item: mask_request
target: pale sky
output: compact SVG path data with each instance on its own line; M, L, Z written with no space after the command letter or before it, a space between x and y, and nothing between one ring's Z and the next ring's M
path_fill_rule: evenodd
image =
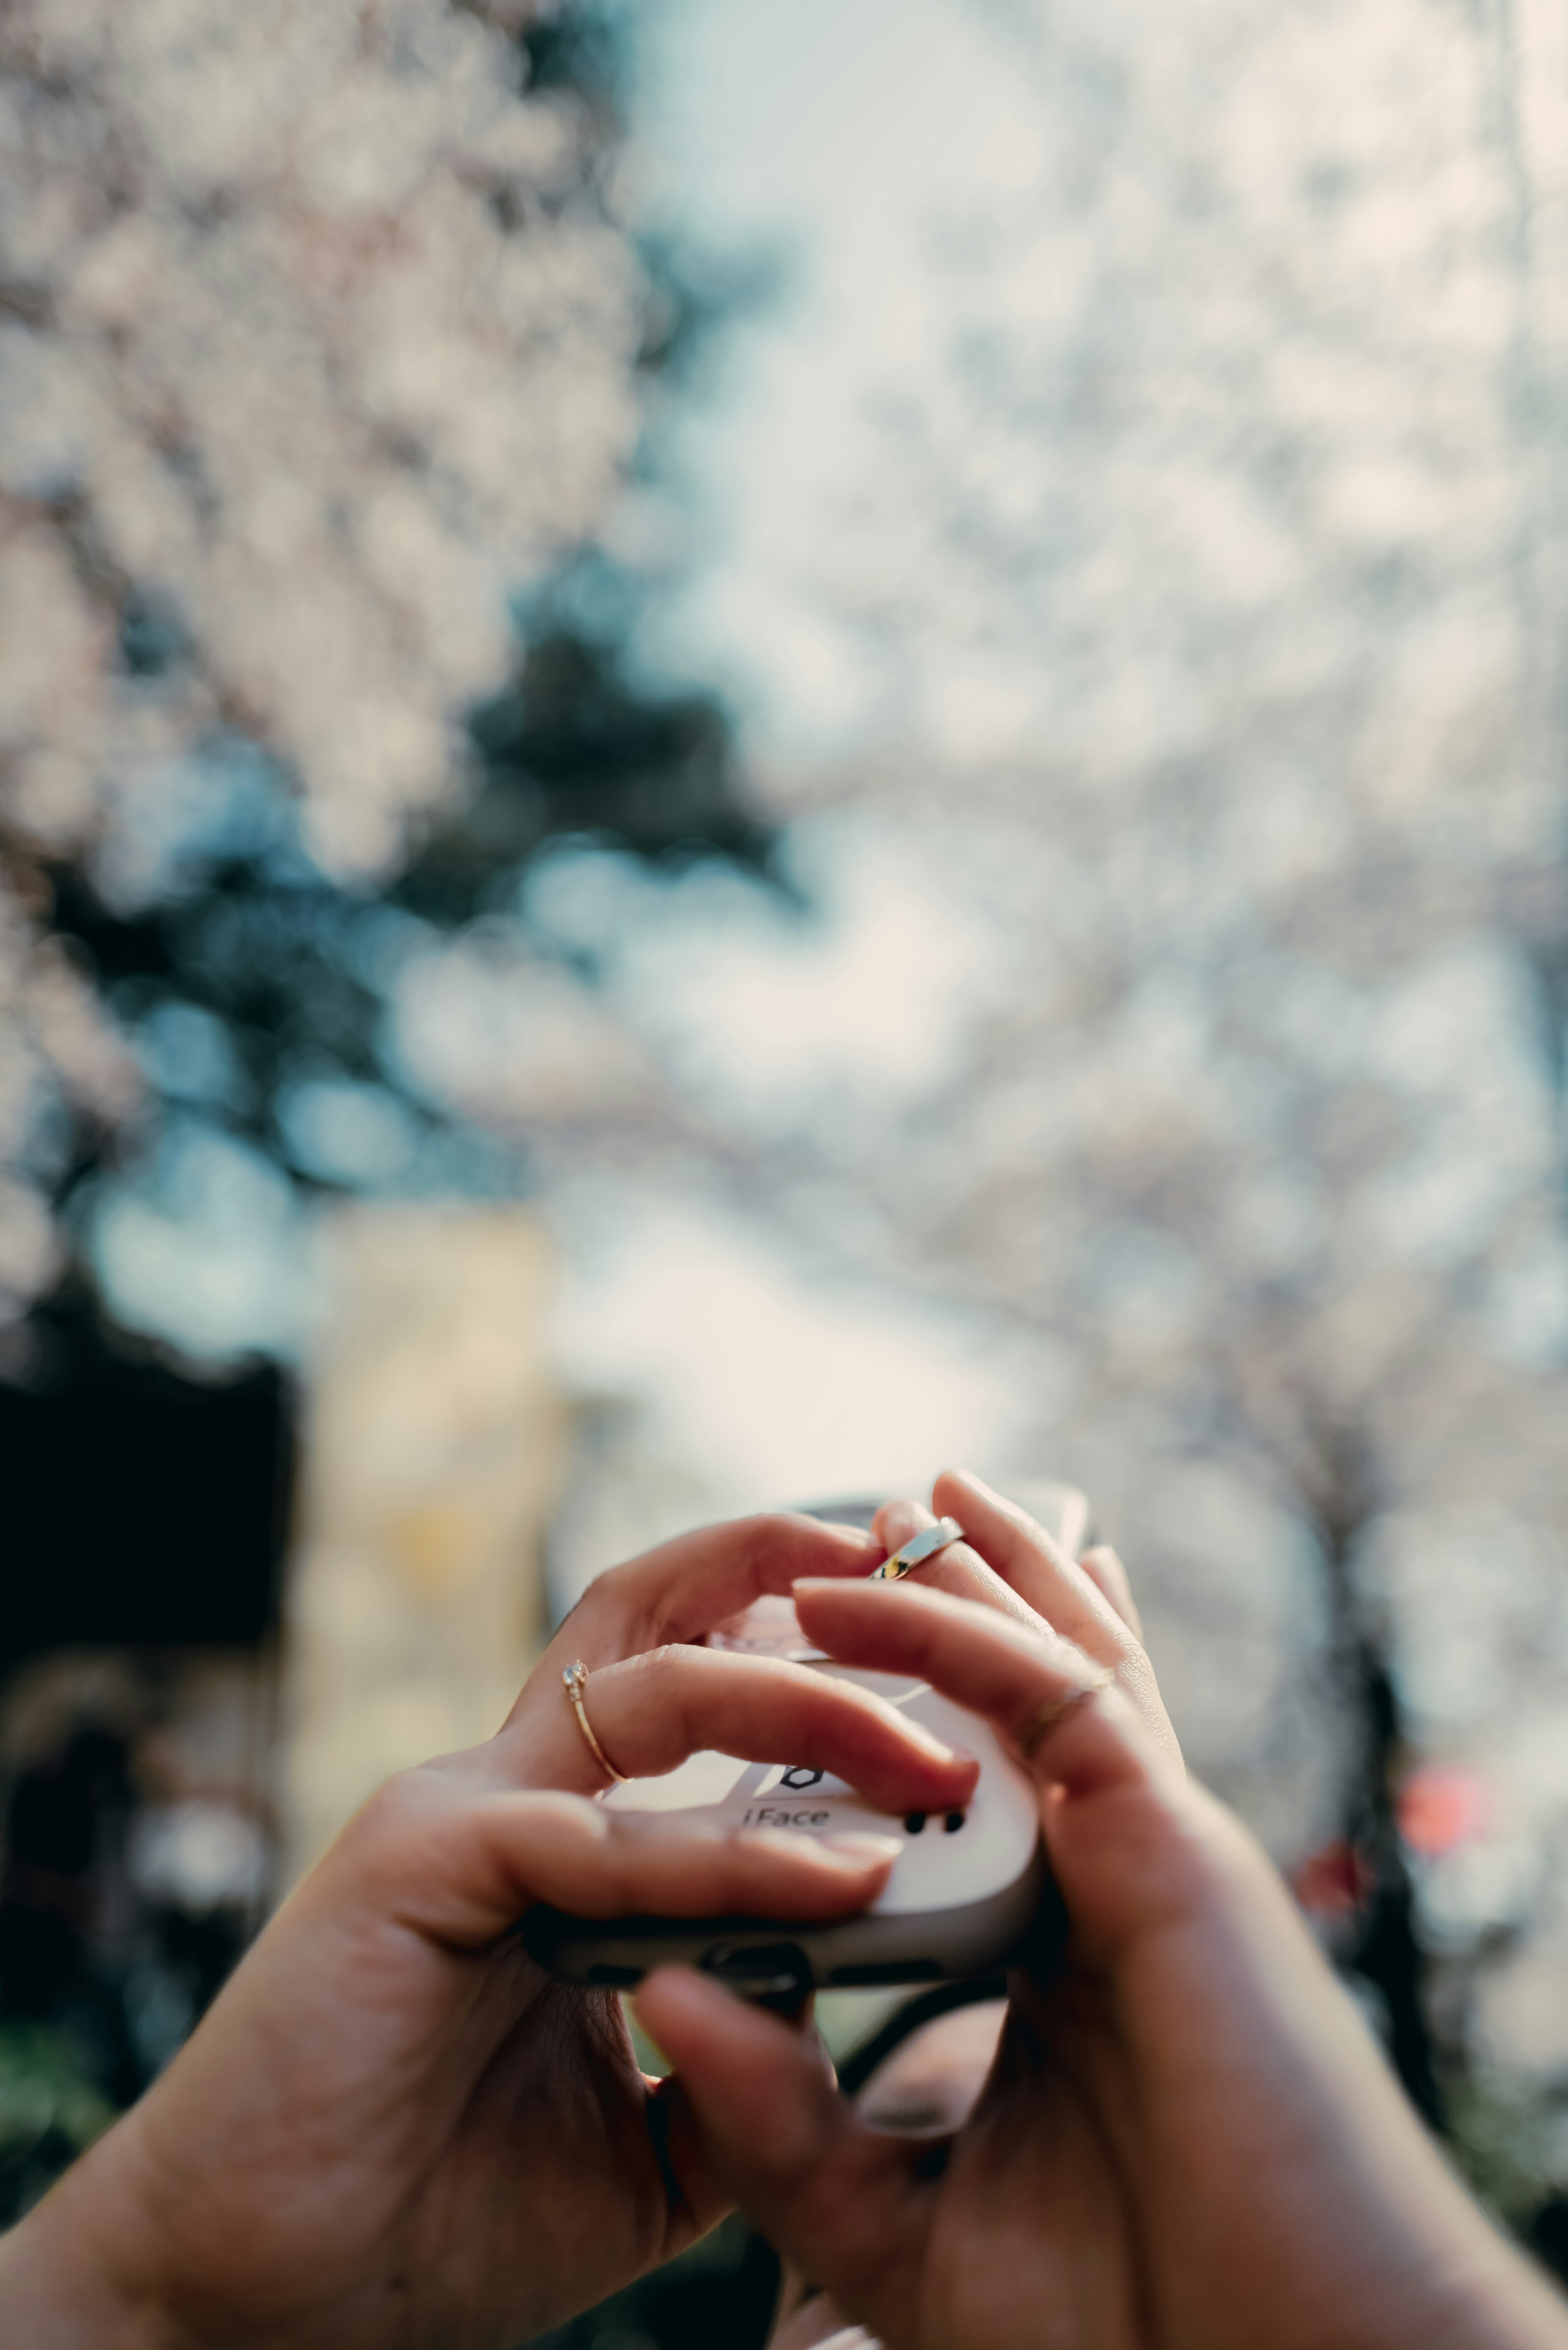
M1029 182L1039 116L1013 93L1002 46L960 0L677 0L642 20L641 166L666 217L713 245L782 251L790 265L776 307L735 324L702 404L680 427L675 456L694 494L696 558L687 588L659 604L655 653L736 698L752 751L807 758L875 723L874 696L814 564L824 520L864 459L870 403L937 365L945 312L926 256L932 227ZM565 1262L559 1344L574 1383L644 1398L649 1446L691 1476L697 1513L836 1492L918 1489L951 1460L998 1469L1014 1453L1019 1397L1048 1373L1036 1352L1026 1367L981 1318L823 1277L742 1215L621 1186L557 1205ZM608 926L627 944L608 985L632 1017L640 1004L693 1092L759 1138L802 1117L924 1091L959 1052L986 955L910 845L821 818L798 829L794 848L816 917L802 932L739 886L711 879L606 905L623 882L613 859L542 868L534 915ZM923 946L913 964L898 950L915 935Z
M927 258L933 231L1029 186L1038 169L1039 108L1020 89L1003 41L961 0L678 0L645 21L639 130L653 199L676 224L722 246L762 245L790 256L790 286L774 313L741 322L706 406L680 432L678 460L694 487L708 552L688 590L661 614L661 650L697 676L737 689L763 742L803 753L831 745L871 716L856 647L821 591L815 551L826 518L866 458L871 402L918 383L938 360L947 309Z

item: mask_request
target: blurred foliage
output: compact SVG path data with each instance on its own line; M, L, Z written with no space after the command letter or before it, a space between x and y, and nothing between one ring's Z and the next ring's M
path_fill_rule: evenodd
M485 777L477 794L453 818L438 825L389 896L427 917L455 922L515 886L526 859L555 835L588 834L658 860L714 850L754 868L763 865L773 835L748 806L738 778L732 729L721 703L710 694L660 695L636 685L618 660L616 647L547 618L527 644L514 685L476 712L470 723Z
M566 90L602 107L618 119L624 108L628 86L625 31L607 9L591 5L574 5L567 2L541 11L521 34L521 47L528 67L528 88L539 91Z
M513 683L475 712L470 724L480 772L472 795L432 822L405 868L377 893L339 884L302 850L294 805L281 777L242 740L211 744L209 757L223 789L209 827L188 841L163 890L148 907L126 912L106 903L79 859L49 868L54 928L72 942L127 1028L161 1022L170 1050L152 1079L171 1101L192 1104L277 1158L306 1185L327 1179L292 1157L275 1114L280 1087L297 1073L397 1085L397 1069L382 1048L383 973L399 912L449 932L486 913L513 909L529 860L553 837L587 836L655 861L718 853L755 870L764 867L772 835L746 806L726 713L713 696L652 693L628 678L618 646L554 616L544 603L538 634L523 646ZM84 1121L58 1183L63 1199L101 1159L101 1135Z
M1508 2226L1523 2232L1557 2187L1551 2139L1559 2105L1542 2086L1472 2064L1447 2083L1448 2140L1457 2163L1474 2191Z
M115 2111L93 2083L81 2052L67 2033L37 2024L11 2022L0 2024L0 2225L8 2223L35 2203L57 2176L109 2125Z
M778 2277L777 2260L738 2212L669 2263L535 2342L530 2350L707 2350L722 2344L724 2350L760 2350L768 2334Z
M772 838L747 799L729 718L717 696L651 685L631 650L648 579L597 547L611 448L645 490L659 469L657 387L687 380L719 325L768 290L768 269L630 230L610 189L623 135L629 27L619 11L587 5L462 12L408 0L354 56L323 47L346 108L369 73L389 107L450 110L452 147L430 149L467 204L483 185L493 213L485 254L453 207L426 220L378 148L358 160L371 198L330 196L452 240L462 328L486 270L511 267L510 374L469 395L436 281L411 274L397 302L438 337L441 430L390 435L367 389L378 463L327 531L354 548L316 628L274 641L279 599L242 521L249 478L284 479L307 504L317 492L266 440L239 454L193 407L176 485L196 483L190 536L210 563L237 533L226 586L252 607L259 640L245 649L242 609L208 610L195 555L137 565L113 549L115 484L49 487L31 450L44 402L23 376L21 444L0 452L0 496L22 484L3 573L25 594L29 566L67 555L94 626L74 657L99 673L69 793L30 701L0 729L0 970L18 1010L1 1076L0 1243L0 1325L39 1300L54 1379L102 1305L92 1222L127 1179L179 1221L195 1187L251 1195L254 1220L324 1190L487 1195L527 1187L526 1116L497 1132L410 1075L390 999L410 951L504 929L529 955L522 879L542 847L564 835L679 866L711 855L760 873ZM170 102L156 31L141 65L94 81L44 0L1 57L27 121L58 119L82 139L97 112ZM504 415L534 419L500 513L468 500ZM472 692L491 656L480 622L513 559L514 659L499 689ZM231 367L277 362L260 299L216 329ZM27 367L68 361L54 298L29 315ZM168 231L171 302L199 297L210 263ZM230 205L265 238L275 193L242 161ZM195 53L233 88L220 12L196 22ZM325 423L301 408L293 438L360 430L352 386ZM67 182L79 207L96 200L101 161L89 142ZM283 275L278 291L322 335L315 286ZM30 1335L0 1365L28 1378L42 1360ZM465 157L462 105L498 126ZM353 297L382 300L367 245ZM573 1009L579 1059L593 1044L592 1017ZM631 434L606 405L618 369ZM497 59L511 40L516 89L499 87ZM390 575L375 533L403 532ZM76 249L47 259L69 286ZM78 808L96 761L97 814ZM234 477L195 482L211 460ZM149 328L150 369L167 359ZM336 629L346 650L318 661ZM551 436L571 432L570 466ZM154 186L148 218L165 235Z

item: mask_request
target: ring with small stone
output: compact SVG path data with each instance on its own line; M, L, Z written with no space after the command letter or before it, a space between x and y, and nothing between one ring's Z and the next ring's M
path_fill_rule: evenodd
M564 1670L562 1678L567 1698L574 1710L580 1731L594 1756L613 1783L625 1784L627 1776L615 1768L605 1752L587 1718L584 1694L588 1678L588 1669L579 1659Z

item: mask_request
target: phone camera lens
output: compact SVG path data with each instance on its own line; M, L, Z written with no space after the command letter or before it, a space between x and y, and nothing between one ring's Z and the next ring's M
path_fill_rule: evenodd
M965 1822L965 1814L961 1811L951 1811L946 1815L944 1823L945 1832L950 1835L961 1829Z
M906 1815L905 1825L908 1833L912 1835L920 1834L925 1827L928 1815L923 1812L912 1812Z

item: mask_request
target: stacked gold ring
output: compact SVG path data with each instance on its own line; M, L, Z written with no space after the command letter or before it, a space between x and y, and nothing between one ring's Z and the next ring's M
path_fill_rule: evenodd
M1018 1748L1025 1762L1031 1762L1050 1731L1069 1713L1112 1685L1116 1678L1113 1669L1105 1667L1088 1682L1073 1688L1037 1709L1017 1738Z

